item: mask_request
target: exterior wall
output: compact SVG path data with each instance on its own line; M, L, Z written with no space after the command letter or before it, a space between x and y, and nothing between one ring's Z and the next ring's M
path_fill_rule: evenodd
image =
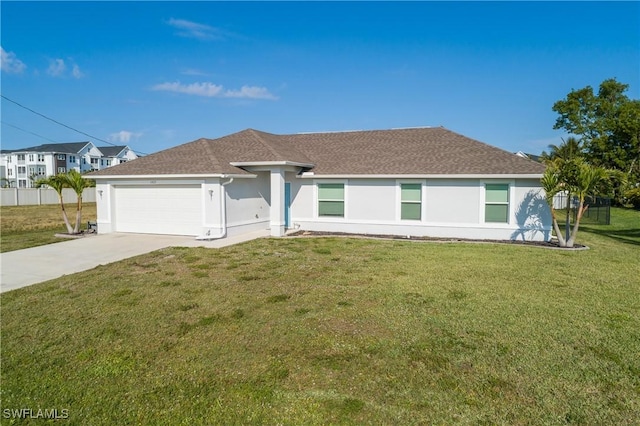
M82 159L79 165L80 169L80 172L85 172L100 169L100 160L103 156L100 150L91 143L78 152L78 156Z
M118 188L129 186L147 186L151 189L155 186L188 185L199 185L201 189L201 200L200 209L202 220L199 236L217 236L222 234L226 228L227 237L261 229L267 229L269 225L269 187L268 174L259 173L257 178L235 178L231 183L222 186L231 179L208 178L196 179L126 179L98 179L96 185L97 219L98 233L111 233L117 231L116 198ZM226 216L222 211L223 204L221 196L225 192Z
M291 191L291 204L290 208L291 216L291 223L292 227L296 226L296 220L303 221L313 221L315 204L314 197L314 185L312 180L302 179L296 178L293 173L287 173L285 176L285 182L290 183Z
M347 214L351 220L369 222L389 221L394 219L396 209L395 202L381 203L380 200L394 200L396 192L396 183L394 180L374 179L350 179L348 182L348 191L345 196L349 199Z
M288 171L283 177L291 187L291 229L368 234L384 234L449 238L506 240L546 240L550 239L551 221L549 210L537 180L533 179L395 179L372 178L342 179L316 179L300 178ZM225 229L228 237L259 229L267 229L271 226L270 217L272 211L271 172L261 171L253 178L217 179L163 179L152 181L142 179L120 180L98 180L97 187L98 233L114 232L117 228L114 206L115 191L121 185L201 185L202 235L221 235ZM319 217L318 212L318 198L317 183L343 182L345 186L345 217ZM509 205L506 223L485 223L485 187L486 183L505 183L509 185ZM421 183L421 220L401 220L401 183ZM224 204L221 198L225 194Z
M226 205L227 235L236 235L247 230L265 229L269 228L270 215L270 177L268 172L258 172L256 178L246 179L236 179L226 187Z
M315 231L372 234L381 234L451 238L506 240L550 240L551 220L549 210L537 180L491 179L311 179L299 178L292 182L292 228ZM318 217L317 184L324 182L345 182L345 217ZM485 201L485 187L487 183L509 183L509 202L508 223L485 223L484 217ZM422 209L421 220L401 220L400 215L400 183L422 183Z
M211 233L218 232L220 225L214 210L220 209L219 194L217 190L212 197L206 190L217 188L217 180L201 179L150 179L106 180L100 179L96 181L97 226L99 234L116 232L118 227L116 210L124 206L117 206L117 198L118 188L129 187L143 187L147 185L150 189L156 187L193 185L200 186L201 192L201 202L199 206L201 221L199 229L203 235L208 231ZM213 223L206 223L205 218L217 220ZM139 232L152 232L148 227ZM156 233L163 234L162 230L158 229ZM167 222L167 227L170 228L171 224Z
M123 153L121 153L119 159L120 157L121 162L129 161L138 158L138 155L132 150L128 148L126 148Z
M480 183L478 179L431 179L426 183L425 210L425 220L429 223L455 224L474 223L480 223L480 209L476 207L480 205L480 193L479 189Z

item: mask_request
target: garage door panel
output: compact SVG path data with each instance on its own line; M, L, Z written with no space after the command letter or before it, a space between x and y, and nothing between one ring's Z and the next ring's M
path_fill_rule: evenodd
M160 234L187 235L197 235L201 232L202 216L201 189L199 185L155 185L153 186L121 186L115 188L115 228L117 232L153 233Z

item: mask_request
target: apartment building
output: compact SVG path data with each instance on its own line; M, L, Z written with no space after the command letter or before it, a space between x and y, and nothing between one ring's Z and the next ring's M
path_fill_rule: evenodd
M82 173L99 170L137 158L136 154L127 146L118 146L98 147L90 141L45 144L33 147L8 150L1 150L0 155L0 179L3 187L31 188L36 186L37 180L60 173L65 173L73 169Z

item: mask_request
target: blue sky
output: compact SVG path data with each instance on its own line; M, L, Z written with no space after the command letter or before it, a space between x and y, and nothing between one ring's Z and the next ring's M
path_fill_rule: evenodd
M98 145L126 143L138 152L151 153L203 137L213 138L250 128L276 133L287 133L427 126L441 126L507 150L539 153L551 143L558 143L564 132L552 129L556 115L551 109L554 102L565 97L570 90L590 85L596 89L603 80L614 77L630 86L628 97L640 99L640 2L228 2L1 2L2 95L54 120L93 136L82 135L2 99L1 148L8 149L57 142L92 140Z

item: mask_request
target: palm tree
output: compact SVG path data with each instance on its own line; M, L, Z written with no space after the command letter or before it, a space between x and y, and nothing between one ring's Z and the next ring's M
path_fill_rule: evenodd
M62 175L66 187L72 188L77 195L77 205L75 226L72 233L80 233L80 227L82 211L82 197L84 189L96 186L93 180L84 178L77 170L70 170L66 175Z
M543 162L549 167L554 168L560 182L564 184L562 189L558 192L563 191L565 192L567 203L566 207L565 226L565 241L570 240L570 223L571 211L572 189L577 178L579 166L583 158L583 147L580 140L569 136L566 140L562 139L562 144L558 145L549 145L550 153L544 152L542 154Z
M583 157L583 147L581 141L573 137L569 137L565 140L561 139L563 144L557 145L552 144L548 146L550 152L543 151L541 156L545 163L559 159L567 161L580 157Z
M560 247L573 247L575 242L581 220L589 205L585 204L588 197L594 195L600 191L608 179L608 172L603 168L592 166L579 159L572 162L564 163L564 166L577 167L575 174L563 172L558 166L558 163L550 164L545 171L541 180L542 186L546 194L546 200L549 205L551 212L553 225L558 241ZM566 236L563 237L558 224L553 201L555 195L562 191L566 191L570 194L574 194L578 199L578 204L575 223L572 229L567 221L566 228Z
M57 192L62 211L62 216L68 232L70 234L75 233L69 222L67 214L65 209L63 197L63 190L66 186L66 176L63 174L58 174L44 179L38 180L35 186L39 188L45 185L50 187Z
M554 196L563 190L563 188L558 171L553 166L549 166L545 171L541 180L542 187L545 192L545 198L550 208L552 219L552 224L560 246L565 248L566 244L566 240L560 231L554 206Z
M571 236L566 243L568 247L573 247L580 223L581 218L589 206L585 201L587 197L594 196L599 192L607 181L609 176L608 172L602 168L583 163L580 166L577 177L576 185L573 189L573 193L577 196L579 201L575 223L571 232Z

